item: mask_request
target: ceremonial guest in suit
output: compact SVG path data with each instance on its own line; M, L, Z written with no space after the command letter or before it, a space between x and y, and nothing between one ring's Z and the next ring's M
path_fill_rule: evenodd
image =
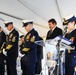
M47 34L46 39L46 40L50 39L54 39L56 37L60 35L62 36L63 34L62 29L61 29L57 27L57 23L55 19L53 19L53 18L49 20L48 23L50 29ZM50 75L50 68L48 66L48 75ZM48 55L52 55L50 53L52 52L48 52L47 56ZM56 75L57 71L55 68L55 75Z
M40 73L42 69L42 64L41 60L43 59L43 47L39 45L37 45L37 61L36 65L35 74L40 74ZM44 40L40 37L39 35L39 40Z
M72 15L69 15L66 17L64 19L63 25L66 25L67 27L67 32L65 36L65 38L66 38L73 42L74 43L70 45L75 47L75 49L73 50L66 50L65 55L65 75L74 75L74 71L76 71L76 31L75 27L76 21L76 17L75 16L71 14Z
M3 69L5 69L4 64L4 56L2 52L2 50L6 41L6 35L3 31L0 25L0 75L4 75L5 70Z
M48 23L50 30L48 31L46 39L53 39L59 35L62 35L62 29L61 29L57 27L57 23L55 19L50 19L48 22Z
M4 22L5 26L9 32L8 39L7 43L6 41L6 46L3 50L3 54L6 55L6 59L7 71L7 75L17 75L16 66L16 61L18 54L18 45L19 35L18 31L14 29L13 24L13 22Z
M23 26L27 32L27 33L24 38L24 42L23 47L21 51L22 52L18 54L21 55L22 54L23 55L22 59L23 71L23 75L35 75L35 67L37 60L37 46L34 42L39 40L39 36L37 32L33 27L33 21L29 20L24 20L22 21L23 25Z

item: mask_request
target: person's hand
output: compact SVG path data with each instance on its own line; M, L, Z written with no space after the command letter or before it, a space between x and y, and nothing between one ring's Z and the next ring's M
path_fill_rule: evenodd
M25 54L21 54L21 52L19 50L19 54L18 54L21 59Z
M6 53L5 49L3 49L3 53L6 57L7 55L7 51Z

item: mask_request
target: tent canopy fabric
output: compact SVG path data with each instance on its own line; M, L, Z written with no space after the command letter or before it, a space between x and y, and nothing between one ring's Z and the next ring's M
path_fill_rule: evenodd
M70 14L72 14L76 15L76 3L75 5L76 1L74 0L69 0L71 1L67 0L0 0L0 27L1 25L3 29L7 32L8 32L4 25L3 21L5 20L8 21L12 21L14 23L14 27L20 32L20 36L22 34L26 34L26 32L24 28L23 29L21 20L25 19L26 20L34 20L34 28L38 31L40 36L42 37L46 37L47 31L49 30L48 25L48 20L52 18L56 19L57 23L57 26L63 29L62 20L62 18Z

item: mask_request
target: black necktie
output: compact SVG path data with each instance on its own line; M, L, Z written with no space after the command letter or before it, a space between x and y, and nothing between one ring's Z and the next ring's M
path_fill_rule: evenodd
M52 30L50 30L49 33L48 37L49 35L49 38L52 33Z

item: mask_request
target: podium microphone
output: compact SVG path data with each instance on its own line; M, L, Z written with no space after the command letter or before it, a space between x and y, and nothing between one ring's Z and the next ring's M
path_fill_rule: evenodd
M65 36L65 35L67 31L67 25L66 27L65 25L64 30L63 36Z

